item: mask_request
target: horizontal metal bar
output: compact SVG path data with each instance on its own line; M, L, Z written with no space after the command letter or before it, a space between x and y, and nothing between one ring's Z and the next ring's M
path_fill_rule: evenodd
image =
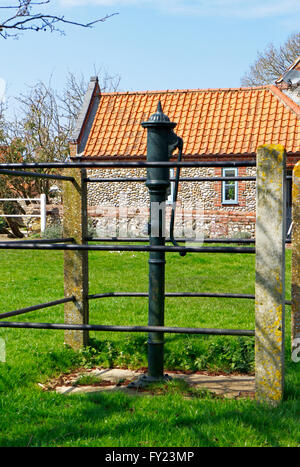
M246 176L242 177L180 177L180 182L204 182L209 181L207 182L226 181L256 181L256 177L252 176ZM86 177L83 182L106 182L104 183L113 182L144 182L148 179L146 177L134 178L127 177L113 178L106 178ZM169 178L170 182L176 181L176 178Z
M72 297L68 297L61 299L28 307L9 312L1 313L0 315L0 319L1 319L18 315L27 313L29 312L38 310L65 303L72 301L75 301L75 297L73 295Z
M37 239L34 241L42 244L45 243L45 244L49 243L53 244L58 243L62 243L75 242L75 239L72 237L68 238L44 239ZM18 242L24 242L24 243L28 242L32 242L32 240L21 240Z
M124 237L110 237L112 238L105 237L95 238L91 237L87 237L86 236L85 241L94 242L135 242L140 243L138 242L144 243L149 242L149 237L142 238ZM176 239L177 242L186 242L186 239L180 238L182 239ZM166 242L170 241L170 239L165 239Z
M149 242L149 237L140 238L126 237L114 237L110 238L106 237L96 238L90 237L86 237L84 241L95 242L131 242L135 243L144 242ZM209 238L205 238L200 242L204 244L210 243L211 244L215 243L234 244L255 244L255 239L237 239ZM180 238L175 240L180 243L184 243L189 242L190 239ZM286 239L285 243L290 244L292 243L291 239ZM166 238L165 242L171 242L170 238Z
M256 296L247 294L215 293L188 292L166 292L164 297L202 297L231 298L252 299ZM112 297L147 297L150 295L146 292L110 292L108 293L96 294L88 295L88 299L92 299Z
M160 332L176 334L196 334L219 335L244 336L255 336L255 330L231 329L205 328L166 327L162 326L124 326L102 325L87 325L54 323L56 324L48 323L22 322L6 322L0 321L0 327L11 328L26 328L39 329L74 330L102 331L117 332Z
M41 217L41 215L22 215L6 214L0 214L0 217L8 217L6 218L15 217Z
M75 239L71 237L72 238L68 238L48 239L35 239L34 242L35 244L49 244L62 243L75 242ZM30 240L26 239L17 239L19 240L7 241L2 242L0 243L11 245L15 243L16 241L19 243L30 244L28 243L32 244L33 242L30 238Z
M149 242L149 237L140 238L126 237L115 237L109 238L105 237L101 238L86 237L85 241L102 242ZM201 241L201 243L239 243L250 244L255 243L255 239L221 239L223 238L206 239L206 238ZM183 238L176 238L176 241L182 243L189 242L189 239ZM165 242L171 242L170 238L166 238Z
M254 300L256 295L248 294L221 293L215 293L181 292L166 292L164 297L180 297L195 298L199 297L216 298L228 298L245 299L249 299ZM91 294L87 296L89 300L101 298L118 297L147 297L150 295L146 292L107 292L109 293L95 294ZM287 305L291 305L291 301L286 299L285 304Z
M56 175L48 174L33 172L22 171L12 170L7 170L0 168L0 174L2 174L12 176L33 177L38 178L42 178L58 180L70 181L74 182L75 179L72 177L60 175ZM0 167L7 165L8 164L0 164ZM20 167L24 167L25 168L22 164Z
M126 161L115 160L117 161L104 161L98 162L94 161L70 162L53 162L31 163L0 163L0 170L5 169L47 168L125 168L129 167L133 168L156 167L256 167L256 160L246 161L188 161L178 162L174 161L166 162L158 162L136 161L124 162Z
M147 180L146 177L136 178L129 178L124 177L116 178L99 178L91 177L87 177L82 180L87 183L97 182L101 182L105 183L110 182L144 182Z
M169 252L187 252L191 253L195 252L204 253L246 253L251 254L255 253L255 248L247 247L179 247L157 246L153 246L145 245L141 246L131 245L114 245L110 246L104 245L90 245L86 244L80 245L75 245L55 244L57 245L30 243L26 244L19 242L11 242L11 244L7 242L0 242L0 249L7 249L52 250L97 251L132 251L149 252L153 251L162 252L162 251Z
M175 161L164 162L136 161L131 161L127 162L118 160L116 161L112 161L90 162L86 161L80 162L72 162L69 164L78 164L79 167L83 167L90 168L92 163L96 169L98 166L99 168L103 167L112 168L116 167L118 168L135 167L139 168L146 167L228 167L232 168L237 167L256 167L256 160L246 161L187 161L187 160L179 162Z
M17 202L26 201L24 202L29 201L36 201L41 202L41 199L39 198L2 198L1 197L0 202L5 201L19 201Z

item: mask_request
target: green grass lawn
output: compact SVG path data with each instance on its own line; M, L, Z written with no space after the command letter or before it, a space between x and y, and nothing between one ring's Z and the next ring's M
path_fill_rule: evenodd
M147 334L103 333L91 332L91 346L78 354L63 345L63 331L0 329L0 335L6 344L6 363L0 363L0 446L165 446L300 446L300 364L292 363L290 357L290 309L286 306L286 387L284 400L278 408L271 408L247 399L231 400L218 399L205 393L187 400L179 390L157 396L134 397L123 394L98 393L68 396L43 391L38 385L51 377L81 366L119 366L135 368L147 366ZM4 312L63 297L63 251L0 251L1 277L0 311ZM254 255L204 254L189 254L184 258L172 253L167 255L166 274L166 292L217 292L254 293ZM165 335L165 369L253 372L254 338L240 337ZM184 298L166 298L165 324L172 326L234 328L254 329L254 301L238 299ZM136 292L147 292L148 270L147 253L89 252L90 276L90 293L129 291ZM117 298L90 300L90 324L147 325L147 298ZM11 318L12 321L63 322L63 305ZM287 254L287 298L290 299L290 250Z

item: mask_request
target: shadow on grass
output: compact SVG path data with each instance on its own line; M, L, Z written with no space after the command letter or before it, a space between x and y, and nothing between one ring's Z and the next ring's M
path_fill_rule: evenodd
M2 393L1 429L0 446L104 446L108 447L129 446L167 447L204 446L210 447L223 446L300 446L300 364L291 362L287 351L286 364L286 386L284 402L278 407L272 408L258 404L254 401L240 399L236 400L217 399L207 396L186 400L179 393L153 397L134 397L119 393L108 394L100 393L66 396L37 390L28 385L22 386L19 373L19 384ZM55 353L47 356L56 361L58 357ZM66 358L66 366L72 359L71 353ZM12 371L6 375L12 377Z
M287 368L287 382L284 402L274 409L247 399L232 400L215 398L204 393L203 397L186 400L179 394L169 394L162 396L130 396L120 393L109 394L101 393L93 393L81 395L65 396L52 393L35 392L35 402L31 407L27 406L34 398L27 393L27 401L19 394L18 405L22 409L19 414L16 405L10 414L11 436L1 436L0 446L76 446L137 447L142 446L155 447L191 447L204 446L208 447L227 446L300 446L300 399L299 370L297 364L289 364Z

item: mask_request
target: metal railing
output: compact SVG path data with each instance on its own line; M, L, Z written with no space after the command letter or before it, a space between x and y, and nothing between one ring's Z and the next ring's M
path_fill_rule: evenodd
M0 164L0 174L11 176L43 177L73 182L75 181L73 176L45 174L25 171L28 169L68 169L79 168L83 169L124 168L171 167L255 167L255 161L233 161L171 162L126 162L120 161L112 162L84 161L74 162L64 163L14 163ZM183 247L167 246L133 245L108 245L74 244L74 238L61 238L49 240L34 240L8 241L0 242L0 249L19 250L50 250L73 251L123 251L146 252L157 251L172 252L207 253L224 253L255 254L255 248L238 246L228 247L219 246L215 247L208 246ZM158 332L171 333L254 336L255 330L223 329L184 328L161 326L111 326L84 324L41 323L19 322L8 322L0 321L0 327L43 329L84 330L126 332ZM0 319L30 312L75 300L74 296L0 314ZM166 293L165 297L209 297L254 299L254 295L238 294L196 293ZM198 182L209 181L238 180L256 181L256 177L208 177L182 178L181 181ZM98 294L88 295L87 300L108 297L136 297L140 296L148 297L148 293L123 293L114 292L106 294ZM84 177L84 183L109 181L122 182L146 181L144 178L117 178L109 179ZM231 243L252 244L255 240L247 239L205 239L204 243ZM84 241L118 241L147 241L147 239L112 239L95 239L88 236Z

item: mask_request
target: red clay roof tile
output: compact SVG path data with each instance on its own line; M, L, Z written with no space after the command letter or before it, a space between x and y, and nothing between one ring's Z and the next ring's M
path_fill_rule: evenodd
M185 90L124 93L103 93L84 152L85 156L95 157L108 156L146 156L146 130L142 129L141 122L147 120L156 110L158 100L161 100L163 110L171 120L177 122L176 133L184 140L184 153L197 156L212 154L247 154L255 152L260 144L282 144L288 152L300 152L300 107L283 94L275 85L252 88L201 90Z

